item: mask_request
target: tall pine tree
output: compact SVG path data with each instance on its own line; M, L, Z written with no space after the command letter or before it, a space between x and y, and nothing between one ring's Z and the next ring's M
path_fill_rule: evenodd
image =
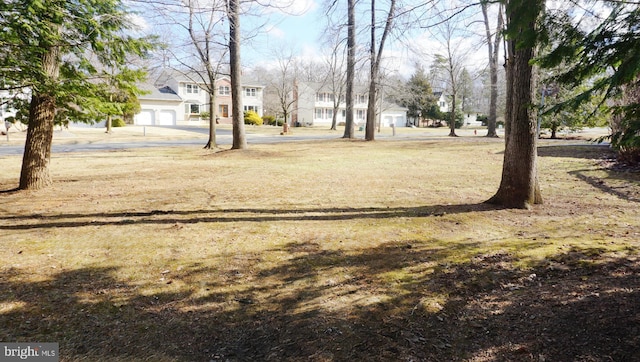
M3 53L0 57L0 74L10 87L29 89L31 96L28 112L28 128L19 186L20 189L37 189L46 187L52 183L49 167L55 117L66 110L85 114L109 108L98 104L113 102L104 96L112 91L105 92L105 84L113 84L122 81L124 77L109 80L109 75L122 74L126 67L128 55L141 55L151 48L151 42L147 39L140 39L125 35L126 30L133 28L127 10L120 0L97 0L75 1L51 0L10 0L0 3L0 43L3 47ZM142 74L138 73L126 83L136 82ZM93 105L83 110L83 105ZM128 84L124 89L131 89Z

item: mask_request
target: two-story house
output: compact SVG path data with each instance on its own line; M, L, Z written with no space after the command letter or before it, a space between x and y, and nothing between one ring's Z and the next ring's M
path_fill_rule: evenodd
M134 118L134 125L181 125L207 123L208 119L202 119L202 114L209 111L209 94L204 79L207 78L193 73L187 74L171 70L163 70L159 74L151 76L148 82L139 87L148 92L138 97L140 102L141 110ZM231 93L231 86L229 77L220 77L215 82L214 115L219 123L231 123L232 116ZM244 109L256 111L261 117L263 114L262 98L264 86L248 83L242 87L242 101Z
M307 82L297 83L296 92L293 96L295 100L293 112L293 120L303 125L331 125L332 120L335 107L334 106L337 95L327 86L319 83ZM390 126L403 127L407 125L406 108L397 105L389 102L383 101L379 106L378 116L381 127ZM366 120L366 115L368 104L368 97L366 87L356 87L354 97L353 116L355 125L363 125ZM343 95L338 101L337 116L337 123L345 122L347 111Z

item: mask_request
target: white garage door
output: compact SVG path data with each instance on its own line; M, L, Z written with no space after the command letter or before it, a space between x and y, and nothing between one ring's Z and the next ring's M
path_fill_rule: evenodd
M153 125L154 123L154 111L152 110L145 110L143 109L140 113L135 116L134 120L134 124L137 125Z
M175 125L176 123L176 115L175 111L171 110L162 110L164 111L160 111L159 116L158 125Z
M391 116L385 116L383 125L389 127L389 126L393 126L393 117Z

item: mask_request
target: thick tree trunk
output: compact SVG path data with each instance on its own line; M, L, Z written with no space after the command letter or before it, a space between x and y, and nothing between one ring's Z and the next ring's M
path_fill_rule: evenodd
M507 100L505 138L505 148L502 178L498 192L486 202L514 208L529 208L534 204L541 204L542 200L537 177L537 125L535 109L532 105L535 88L533 80L533 69L530 63L534 56L535 43L532 41L537 19L542 9L542 0L523 1L519 0L512 0L513 7L507 6L507 12L510 25L517 28L510 33L529 38L515 45L520 39L514 38L509 41L509 59L507 63Z
M232 132L233 136L232 149L247 149L247 144L244 123L244 116L242 104L242 97L241 93L242 89L241 74L240 49L240 34L239 11L239 0L229 0L229 7L228 11L230 35L229 43L230 57L231 88L232 104Z
M348 0L348 22L347 27L348 31L347 46L347 68L346 91L346 111L345 128L343 138L347 138L350 139L355 137L354 112L353 88L355 73L355 0Z
M55 106L55 101L54 97L47 95L33 94L30 106L29 122L23 157L19 188L24 190L29 189L42 189L52 184L52 179L49 172L50 157L54 126Z
M31 98L28 127L19 185L19 189L42 189L52 184L49 168L56 107L56 99L54 95L40 93L34 91ZM40 60L44 76L51 82L57 82L60 70L60 49L53 45L42 56Z

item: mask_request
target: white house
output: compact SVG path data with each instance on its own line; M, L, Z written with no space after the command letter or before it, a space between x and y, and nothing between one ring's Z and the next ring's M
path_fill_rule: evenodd
M208 121L201 118L202 112L209 112L209 95L205 88L206 84L201 76L195 73L187 74L171 70L163 70L159 74L150 77L148 82L139 87L149 93L139 96L141 111L134 118L134 125L174 125L197 124ZM226 77L221 77L216 80L216 93L214 109L215 116L219 123L231 123L232 114L230 84L230 79ZM263 86L248 83L242 87L242 98L244 110L252 110L263 116Z
M333 118L334 106L334 102L338 96L328 86L312 82L302 82L297 84L293 96L295 100L292 120L302 125L325 125L330 126ZM381 103L378 115L382 126L390 126L403 127L407 125L406 108L385 101ZM363 125L366 120L366 115L368 104L368 98L366 88L360 87L354 91L354 111L353 109L354 123L357 125ZM337 112L337 124L346 121L346 104L344 100L340 99Z
M437 103L440 111L444 113L449 113L450 109L449 103L446 96L444 93L445 92L437 91L432 93L438 98Z

